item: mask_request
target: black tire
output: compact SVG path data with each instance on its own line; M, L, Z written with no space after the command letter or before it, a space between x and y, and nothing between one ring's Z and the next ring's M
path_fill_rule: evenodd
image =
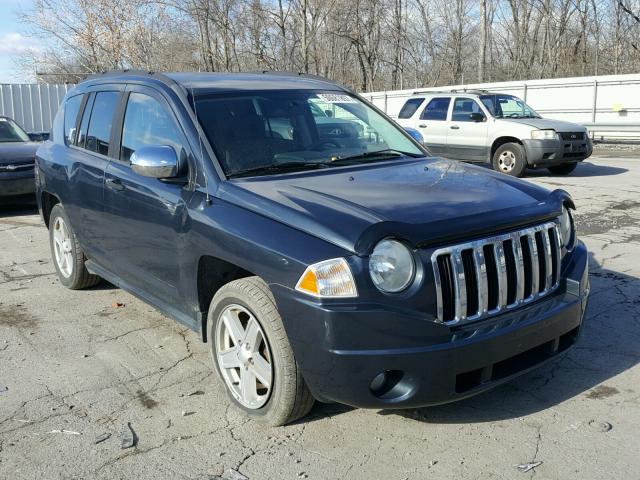
M566 163L560 165L548 167L548 169L552 174L559 175L567 175L571 173L575 170L577 166L577 162L572 162Z
M506 143L497 148L492 159L492 166L495 171L517 177L522 177L524 174L527 166L526 153L522 145L515 143ZM505 163L508 159L509 164Z
M77 290L91 287L97 285L101 280L101 278L88 272L85 265L87 259L83 251L73 230L68 217L62 205L58 204L52 208L49 221L49 236L52 259L60 282L66 287L73 290ZM71 270L66 274L62 269L56 256L54 236L57 226L61 224L57 220L61 219L68 232L70 239L69 243L71 256L72 260L70 262Z
M292 350L272 294L267 284L258 277L249 277L231 282L224 286L215 294L208 312L207 335L212 362L232 403L250 417L273 426L282 426L305 416L311 409L315 401L304 380ZM267 340L273 371L271 390L269 399L262 407L255 409L245 407L234 397L222 374L217 358L217 343L215 338L218 322L222 322L221 315L231 305L240 305L249 311L258 322Z

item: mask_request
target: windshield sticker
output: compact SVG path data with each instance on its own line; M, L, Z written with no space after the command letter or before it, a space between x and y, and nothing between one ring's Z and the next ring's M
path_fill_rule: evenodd
M326 103L357 103L357 101L352 97L348 95L340 94L317 94L317 97L322 101Z

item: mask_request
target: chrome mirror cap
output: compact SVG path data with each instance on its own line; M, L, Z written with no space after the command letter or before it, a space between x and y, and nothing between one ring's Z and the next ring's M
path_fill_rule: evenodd
M132 170L136 173L142 176L161 179L168 178L173 178L179 175L179 165L178 156L173 146L163 145L158 146L149 146L141 147L132 154L130 159Z

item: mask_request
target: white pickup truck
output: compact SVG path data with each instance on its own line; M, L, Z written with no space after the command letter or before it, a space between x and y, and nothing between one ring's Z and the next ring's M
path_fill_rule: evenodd
M552 173L564 175L571 173L579 162L589 157L593 151L587 130L584 126L558 120L544 119L522 100L512 95L478 90L454 90L447 92L432 92L421 94L417 92L407 100L399 113L397 122L424 143L433 154L457 160L491 163L495 170L514 176L522 176L527 168L548 168Z

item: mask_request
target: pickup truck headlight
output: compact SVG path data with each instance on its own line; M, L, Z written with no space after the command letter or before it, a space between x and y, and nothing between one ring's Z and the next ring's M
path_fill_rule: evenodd
M402 243L397 240L386 239L379 242L374 249L369 260L369 268L371 279L378 289L386 293L397 293L407 288L413 280L415 275L415 262L411 251Z
M532 130L531 133L531 139L538 140L554 140L558 138L557 134L554 130L548 129L550 130Z
M572 251L575 241L575 233L573 221L572 217L568 209L563 206L563 210L561 216L559 217L561 238L563 246L567 251Z
M320 298L344 298L357 297L358 295L355 283L349 266L344 258L336 258L316 263L307 267L297 283L295 289L301 292Z

